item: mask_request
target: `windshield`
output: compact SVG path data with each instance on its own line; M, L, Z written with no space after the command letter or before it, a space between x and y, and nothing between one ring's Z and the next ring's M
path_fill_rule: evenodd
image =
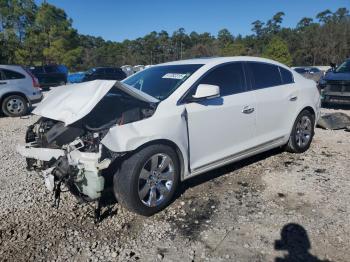
M87 70L85 74L88 75L94 74L93 73L97 70L94 68L89 69L88 72Z
M350 60L347 60L338 67L336 68L335 72L340 73L349 73L350 71Z
M184 82L196 71L203 65L201 64L187 64L185 65L180 65L158 66L153 67L144 70L130 77L122 82L129 85L154 97L160 100L164 100L166 98L172 93Z

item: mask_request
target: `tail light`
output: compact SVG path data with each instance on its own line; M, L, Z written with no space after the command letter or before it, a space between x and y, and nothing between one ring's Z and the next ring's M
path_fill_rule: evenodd
M25 68L24 69L29 75L32 79L32 81L33 87L39 90L41 90L38 79L33 75L29 69Z

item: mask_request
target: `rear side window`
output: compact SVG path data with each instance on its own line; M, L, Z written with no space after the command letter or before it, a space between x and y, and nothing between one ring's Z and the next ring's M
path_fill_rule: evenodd
M40 74L44 73L44 68L42 67L31 67L30 70L33 74Z
M117 70L116 69L115 74L118 78L124 79L126 76L126 74L121 70Z
M278 66L266 63L251 62L247 62L253 76L254 83L254 89L260 89L270 87L277 86L282 84L280 73L278 67Z
M103 68L98 68L95 70L95 74L105 74L105 69Z
M285 84L294 83L294 79L292 73L288 70L284 68L280 67L279 68L280 71L283 84Z
M200 80L199 84L205 84L216 85L220 87L220 95L225 96L240 93L245 91L245 81L242 63L238 62L221 66L213 70L206 75Z
M105 73L108 74L114 74L115 72L114 68L105 68Z
M2 70L3 74L2 73L3 77L3 80L9 80L22 79L26 77L22 74L11 70L3 69Z
M44 68L46 73L55 73L59 72L58 68L55 66L45 66Z

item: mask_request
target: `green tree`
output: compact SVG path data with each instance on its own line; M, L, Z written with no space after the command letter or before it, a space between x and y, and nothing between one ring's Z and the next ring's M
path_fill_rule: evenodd
M257 37L261 37L264 32L264 23L259 20L257 20L252 23L253 27L252 30L256 35Z
M218 35L217 40L220 48L222 48L232 43L234 39L233 35L232 35L228 29L221 29L218 33Z
M15 63L15 54L17 49L21 47L22 44L25 37L26 30L31 27L34 20L34 15L36 11L36 6L33 0L0 0L0 63Z
M316 18L322 23L327 23L331 21L332 16L332 12L328 9L325 9L327 10L321 12L316 15Z
M281 27L281 24L285 15L285 13L283 12L279 12L275 14L272 19L268 20L266 24L266 29L268 33L272 33L275 34L280 31Z
M274 37L269 43L263 53L263 56L280 62L289 66L291 66L292 62L292 58L288 49L288 47L287 43L280 38L278 37Z
M235 56L246 55L247 53L246 47L241 43L230 43L228 44L220 50L220 55L223 56Z

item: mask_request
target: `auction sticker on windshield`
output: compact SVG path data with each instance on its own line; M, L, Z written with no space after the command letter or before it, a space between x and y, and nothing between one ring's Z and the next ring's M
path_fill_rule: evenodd
M161 78L170 79L176 79L180 80L184 78L187 74L172 73L168 73L166 74Z

